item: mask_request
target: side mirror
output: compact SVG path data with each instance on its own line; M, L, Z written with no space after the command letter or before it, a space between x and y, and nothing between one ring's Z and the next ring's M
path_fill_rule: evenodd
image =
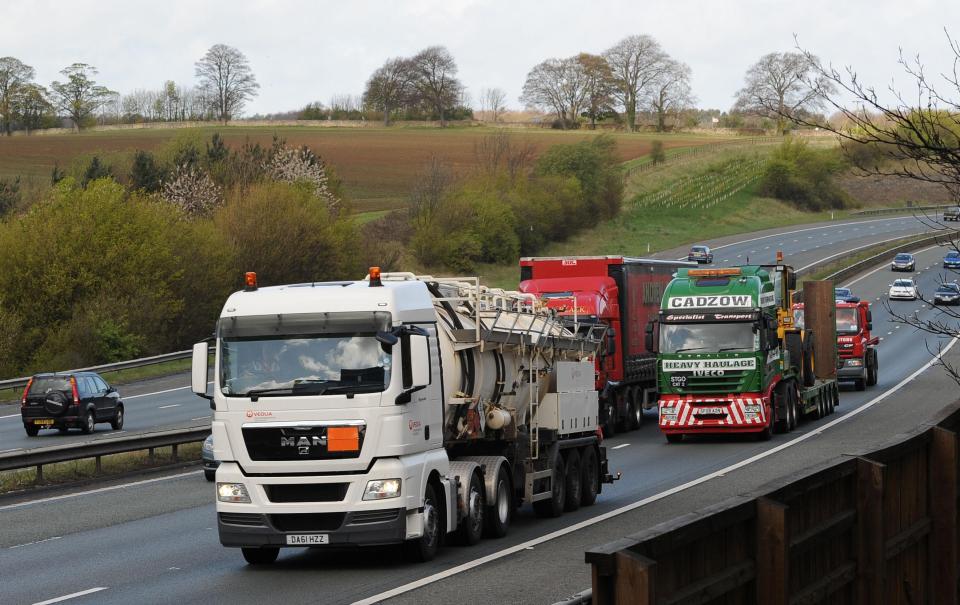
M375 336L376 340L382 344L392 347L396 345L399 340L397 336L394 333L385 331L378 331Z
M873 330L873 326L872 321L868 321L867 324L867 329L868 331L872 331Z
M645 329L645 347L648 352L653 353L658 352L657 342L655 338L655 331L657 320L649 320Z
M191 387L193 392L197 395L212 401L212 397L206 394L207 390L208 362L209 350L209 346L207 342L200 342L193 345Z
M607 355L614 355L617 349L616 344L616 331L612 328L608 328L606 335Z
M431 364L428 338L425 334L405 333L400 338L402 362L402 384L404 392L395 399L397 404L410 403L410 394L424 388L431 383Z

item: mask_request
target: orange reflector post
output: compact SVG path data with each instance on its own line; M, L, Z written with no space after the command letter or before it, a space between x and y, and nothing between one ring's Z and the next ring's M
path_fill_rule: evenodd
M688 275L695 277L715 277L739 275L741 274L741 268L722 268L720 269L692 269L688 270Z
M359 451L359 431L357 427L329 427L327 430L327 452L336 452Z

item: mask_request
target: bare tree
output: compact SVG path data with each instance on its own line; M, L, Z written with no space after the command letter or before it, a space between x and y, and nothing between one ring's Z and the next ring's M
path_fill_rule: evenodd
M695 101L690 85L691 68L686 64L669 58L666 63L658 78L652 83L649 93L649 102L657 118L656 130L662 133L666 128L666 120L668 116L676 117L683 111L693 105Z
M42 127L46 118L50 116L53 107L49 100L49 94L46 88L34 83L29 83L20 87L14 101L14 116L28 134L32 130L36 130Z
M614 97L624 110L629 131L635 131L637 127L636 120L637 104L650 84L658 77L663 69L667 56L655 39L648 35L634 35L623 39L604 53L613 75Z
M392 112L409 102L415 93L415 74L413 64L409 59L395 58L388 60L372 74L367 83L363 98L364 105L383 112L384 125L389 127Z
M75 130L79 131L86 119L93 115L100 106L109 101L113 93L105 87L97 84L91 77L99 72L93 66L83 63L74 63L60 72L68 79L64 82L55 81L51 83L53 103L56 108L64 113L73 122Z
M474 143L474 153L479 171L483 175L494 176L504 172L512 179L526 174L528 166L532 164L537 149L529 140L517 143L513 136L503 129L499 129L494 133L484 137Z
M612 107L614 103L613 96L613 76L608 63L602 56L585 53L580 53L576 58L584 75L584 83L586 95L585 108L585 114L589 117L591 129L595 129L597 119L601 119Z
M820 127L839 136L846 155L862 174L901 178L939 184L955 197L960 197L960 43L947 33L947 40L953 60L953 69L935 78L928 76L918 56L908 60L901 52L899 64L913 84L910 97L892 86L888 87L892 102L884 102L876 88L861 81L853 67L841 69L822 65L812 53L799 48L799 53L811 67L804 77L804 85L813 91L828 107L837 112L842 119L823 122L781 109L776 115L802 125ZM921 300L937 311L933 315L923 316L891 310L893 320L939 337L960 338L960 311L936 303L922 295ZM952 250L960 250L960 230L949 227L928 214L916 214L917 219L930 230L939 234L940 244ZM960 368L944 360L941 355L944 344L942 339L935 350L929 350L956 383L960 385ZM959 273L953 270L952 276L955 280Z
M482 88L480 94L481 111L490 113L491 122L497 123L502 114L505 111L506 93L502 88Z
M259 86L244 54L237 49L223 44L216 44L209 49L202 59L195 63L195 74L200 80L200 86L209 92L213 102L214 110L219 120L225 124L241 112L246 102L256 96Z
M456 75L458 70L454 58L446 48L441 46L433 46L423 50L413 57L411 61L416 78L415 83L421 97L439 116L442 128L446 126L446 119L447 111L453 107L460 98L463 87Z
M11 135L13 116L14 112L15 100L20 94L23 88L32 80L35 75L34 69L15 58L10 56L0 58L0 122L7 136Z
M528 74L523 89L521 101L530 106L551 108L565 128L575 125L578 117L587 100L587 76L577 56L564 59L548 59L534 67Z
M814 56L796 52L773 52L765 55L746 71L744 87L737 92L735 110L770 117L776 118L778 133L785 133L790 117L802 112L808 112L820 109L823 105L823 95L833 93L833 87L828 80L818 77L816 72L818 61Z

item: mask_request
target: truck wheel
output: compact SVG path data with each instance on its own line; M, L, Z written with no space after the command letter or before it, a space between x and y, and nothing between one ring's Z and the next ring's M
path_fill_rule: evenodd
M501 465L497 474L494 501L488 505L485 513L486 537L499 538L507 534L512 518L513 510L512 485L505 465Z
M241 549L244 559L251 565L266 565L274 563L278 557L279 552L279 548L249 548L245 547Z
M666 441L670 444L674 444L682 442L683 438L683 434L671 434L667 433L669 434L665 434Z
M871 350L870 363L868 369L867 386L875 386L878 381L878 355L875 349Z
M628 430L632 431L639 429L643 422L643 414L642 391L639 387L634 387L630 392L630 397L627 412L627 418Z
M566 494L565 505L565 511L575 511L580 507L581 501L581 489L582 485L581 460L579 453L575 448L568 451L565 463L566 470L565 479L565 490Z
M580 460L581 470L581 495L580 502L582 506L588 506L593 505L597 497L599 481L599 467L596 452L592 446L588 446L583 448Z
M425 489L423 505L423 536L405 542L404 548L408 557L420 562L425 562L433 559L438 551L441 530L440 523L440 512L438 508L438 502L432 485L428 484Z
M777 386L772 395L773 399L771 407L771 413L777 418L773 424L773 431L777 433L785 433L791 431L791 421L789 408L790 406L790 399L786 391L783 387L783 382ZM779 410L783 410L783 416L781 419Z
M551 497L533 503L534 511L538 517L549 518L557 517L561 515L565 507L565 501L566 497L565 490L565 471L563 458L557 450L552 468L553 472L551 480Z
M458 541L465 545L473 545L479 542L482 536L484 525L484 517L485 507L483 482L478 473L474 472L471 476L467 494L467 515L461 520L458 535Z
M609 403L609 401L605 407L605 414L606 416L605 421L602 427L604 438L612 438L616 433L616 407L614 403Z
M814 372L814 362L813 358L814 352L814 337L812 331L806 331L806 336L803 340L803 360L802 373L803 385L809 387L814 386L816 379Z

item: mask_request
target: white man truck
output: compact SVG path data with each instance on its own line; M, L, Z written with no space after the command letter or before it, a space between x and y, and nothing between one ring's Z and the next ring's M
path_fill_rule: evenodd
M222 545L240 548L249 564L272 564L282 547L362 546L403 543L413 558L429 560L448 534L466 544L506 534L517 506L529 501L539 516L554 516L594 502L604 482L611 481L598 428L598 400L594 385L594 360L599 341L570 331L532 295L485 288L474 278L439 279L407 273L387 274L374 267L363 281L313 283L257 288L256 274L246 274L246 288L226 300L213 340L214 364L212 395L207 394L209 341L196 344L193 353L193 391L211 401L215 456L221 462L216 475L218 529Z

